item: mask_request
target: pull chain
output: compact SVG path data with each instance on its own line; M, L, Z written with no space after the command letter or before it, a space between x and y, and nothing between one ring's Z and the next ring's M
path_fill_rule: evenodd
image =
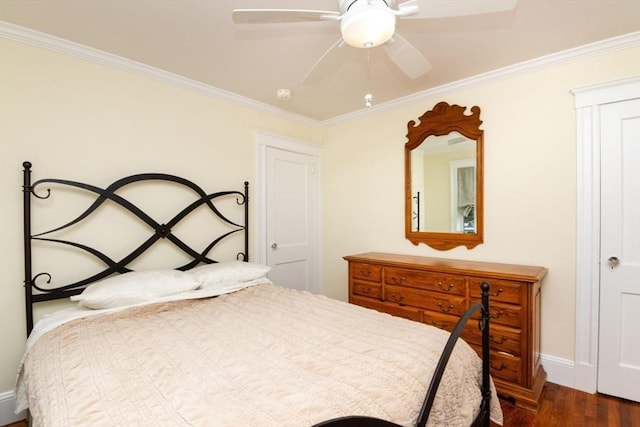
M366 88L368 93L366 93L364 97L365 105L366 108L370 108L372 105L372 95L370 89L370 55L371 47L366 47L367 57L367 63Z

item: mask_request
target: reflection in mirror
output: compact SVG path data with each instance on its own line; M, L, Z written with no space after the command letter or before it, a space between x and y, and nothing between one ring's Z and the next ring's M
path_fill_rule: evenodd
M414 204L412 215L412 231L431 231L461 233L475 233L475 166L476 142L467 138L455 131L443 136L430 136L418 147L411 152L412 190Z
M408 142L405 146L405 225L406 237L415 244L425 243L437 249L448 249L461 245L471 248L482 242L482 175L483 131L478 128L482 122L479 119L480 108L472 107L470 115L465 112L466 108L441 102L421 117L418 125L413 121L409 122Z

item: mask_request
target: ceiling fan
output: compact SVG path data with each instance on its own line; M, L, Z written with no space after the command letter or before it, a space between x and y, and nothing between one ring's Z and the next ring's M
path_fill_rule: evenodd
M411 0L398 3L396 0L337 0L339 11L284 9L233 9L233 22L240 24L263 23L282 23L320 21L340 21L341 38L325 52L303 79L303 83L312 83L322 77L325 71L334 65L338 58L336 52L346 44L358 48L370 48L382 45L390 58L403 73L413 79L420 77L429 71L431 67L430 63L419 50L405 39L395 32L396 20L401 19L421 19L463 16L508 11L515 8L517 0Z

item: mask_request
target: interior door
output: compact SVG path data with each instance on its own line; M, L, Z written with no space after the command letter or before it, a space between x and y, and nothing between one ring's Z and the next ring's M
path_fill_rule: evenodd
M274 283L291 288L313 292L318 292L316 281L318 264L317 243L317 227L319 215L318 199L317 158L311 155L267 146L266 157L266 241L267 245L266 260L271 269L269 276Z
M597 391L640 402L640 98L606 105L601 106L601 235L600 268L600 313Z

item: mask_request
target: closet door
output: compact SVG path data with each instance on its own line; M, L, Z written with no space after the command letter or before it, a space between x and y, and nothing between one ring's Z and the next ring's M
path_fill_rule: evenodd
M599 338L598 391L604 393L640 402L640 98L604 105L600 108L601 144L601 233L600 268L600 315Z
M321 227L320 204L321 162L321 150L319 145L264 132L256 132L256 143L257 166L254 204L257 208L256 221L257 262L272 266L268 277L278 285L322 294L320 260L321 249L320 231Z
M317 292L315 280L317 264L315 224L318 216L316 175L317 163L313 156L269 147L267 151L267 190L266 194L267 264L272 267L269 276L276 284L300 290Z

